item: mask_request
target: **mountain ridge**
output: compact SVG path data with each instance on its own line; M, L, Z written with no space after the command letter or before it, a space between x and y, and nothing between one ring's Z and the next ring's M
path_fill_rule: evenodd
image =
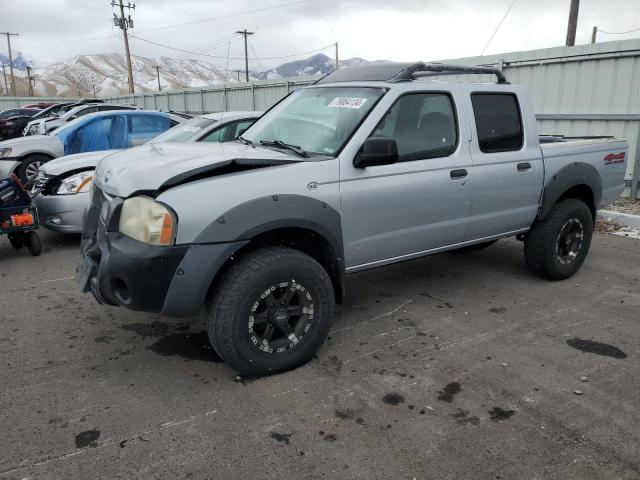
M78 55L68 60L32 69L35 80L34 95L53 96L114 96L128 93L127 68L124 55L116 53ZM210 63L201 60L169 57L165 56L155 59L133 55L132 66L136 93L158 92L158 80L163 91L238 83L242 80L242 75L233 70L227 73ZM291 61L263 71L249 70L250 80L273 80L325 74L335 68L335 60L320 52L305 59ZM29 63L21 53L13 60L16 77L16 86L18 95L27 95L28 89L25 68ZM339 61L341 68L387 62L383 60L370 61L355 57Z

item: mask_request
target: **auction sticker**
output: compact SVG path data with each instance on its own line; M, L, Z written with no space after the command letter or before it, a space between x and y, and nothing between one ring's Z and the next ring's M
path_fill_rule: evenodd
M328 105L327 107L360 109L364 105L367 100L366 98L348 97L335 97Z

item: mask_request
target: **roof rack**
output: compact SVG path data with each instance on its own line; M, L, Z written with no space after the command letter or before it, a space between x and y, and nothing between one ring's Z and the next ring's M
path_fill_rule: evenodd
M423 77L443 75L470 74L489 74L496 75L499 84L507 84L509 83L501 70L495 67L469 66L434 63L417 62L399 72L389 81L393 82L408 81Z
M382 63L360 67L351 67L334 70L316 81L316 84L340 82L361 81L379 81L396 82L411 81L423 77L442 75L471 74L487 74L496 75L499 84L509 84L500 68L491 67L469 66L418 62L416 63Z

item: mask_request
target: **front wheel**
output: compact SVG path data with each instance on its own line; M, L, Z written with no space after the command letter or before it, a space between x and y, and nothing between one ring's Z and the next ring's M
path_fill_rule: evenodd
M42 165L50 160L50 157L38 154L34 154L24 158L18 169L18 175L23 184L27 187L31 187L37 176L39 170Z
M335 303L332 283L325 269L313 258L296 250L282 247L267 247L249 253L239 258L224 274L215 291L210 307L208 322L209 337L214 348L229 366L244 376L262 376L289 370L306 363L318 350L328 335Z
M588 206L581 200L570 198L561 201L554 205L545 219L535 223L525 239L525 260L530 271L538 276L553 280L560 280L568 278L577 272L585 260L590 247L594 228L592 213Z

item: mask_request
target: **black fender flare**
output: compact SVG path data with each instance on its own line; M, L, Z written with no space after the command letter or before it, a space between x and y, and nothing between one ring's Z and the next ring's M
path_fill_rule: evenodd
M333 251L336 270L328 273L336 282L338 298L344 297L344 251L342 239L341 218L339 212L326 203L316 199L299 195L286 194L261 197L238 205L221 215L204 228L194 241L178 269L184 274L175 276L170 286L161 314L181 317L195 315L204 303L209 287L226 261L258 235L281 228L300 228L312 231L326 240Z
M342 259L344 254L340 213L326 203L314 198L291 194L282 194L262 197L240 204L221 215L202 230L193 243L216 243L249 240L263 233L280 228L293 227L309 229L323 237L329 242L337 257Z
M562 168L552 176L544 188L540 208L538 213L537 220L543 220L548 214L553 206L567 191L576 186L585 185L592 191L594 203L593 208L597 209L602 197L602 180L596 168L589 164L582 162L574 162Z

